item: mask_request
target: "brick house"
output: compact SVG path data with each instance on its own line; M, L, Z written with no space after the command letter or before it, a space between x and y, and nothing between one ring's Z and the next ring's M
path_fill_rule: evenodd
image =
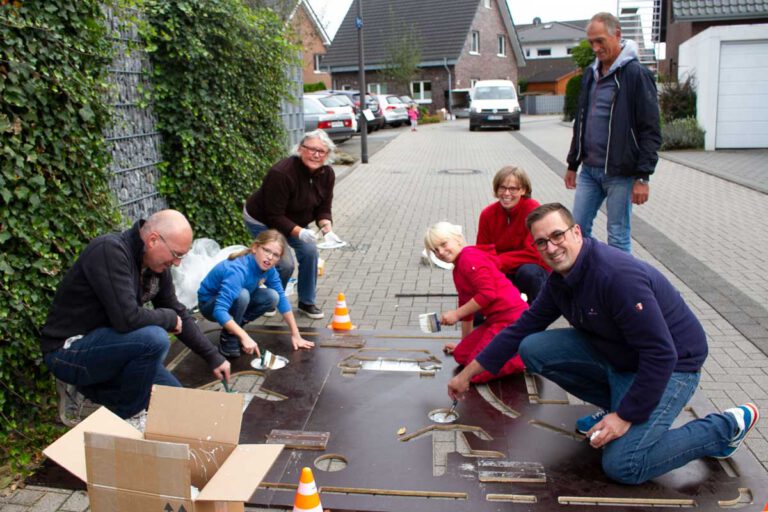
M409 94L415 101L433 112L442 108L448 108L448 89L468 89L479 79L507 79L517 83L519 67L526 65L506 0L376 0L363 2L365 65L367 89L373 93ZM358 89L358 50L356 20L359 0L354 0L322 62L322 69L330 71L332 78L332 87L336 89ZM408 87L388 82L384 77L389 43L409 29L413 30L419 44L420 58L417 70Z
M330 86L331 80L330 74L320 69L321 62L331 42L329 37L316 14L307 0L300 0L296 5L295 9L290 18L290 24L297 38L297 43L302 47L302 76L304 84L312 84L324 81L326 88Z
M720 2L712 2L708 0L655 0L655 7L661 14L659 31L659 41L666 43L666 54L665 59L659 62L659 71L668 77L677 78L679 62L679 49L680 45L709 28L730 25L763 24L768 23L768 0L724 0Z

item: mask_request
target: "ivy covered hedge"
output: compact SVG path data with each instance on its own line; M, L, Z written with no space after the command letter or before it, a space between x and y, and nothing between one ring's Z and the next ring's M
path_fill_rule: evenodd
M0 0L0 223L0 489L5 475L27 469L40 449L62 430L54 423L56 400L52 379L42 361L37 339L58 283L89 239L124 225L108 185L109 157L103 135L111 120L107 103L107 68L112 59L112 46L100 5L113 0L48 0L44 1ZM241 218L242 201L259 183L266 170L284 154L284 136L280 115L280 101L286 94L285 68L296 54L286 41L284 24L270 11L253 11L240 0L119 0L119 4L141 8L148 16L141 29L153 56L155 89L151 98L161 126L165 164L160 186L170 205L188 214L197 236L208 236L226 244L246 240Z
M40 445L49 440L58 431L53 420L56 402L51 378L43 366L38 344L38 331L44 320L58 282L88 240L115 227L119 221L106 173L109 158L101 132L108 124L108 110L104 102L107 65L112 57L98 0L47 0L43 2L0 1L0 6L0 174L0 469L22 470L30 463Z
M287 67L298 57L287 38L285 25L272 11L251 9L240 0L148 0L146 6L147 22L144 32L153 62L153 100L163 141L162 152L166 162L160 182L160 191L170 206L185 213L194 227L196 237L210 237L226 245L244 242L247 238L242 219L242 205L248 194L257 187L266 171L285 154L284 131L280 116L280 103L288 94Z

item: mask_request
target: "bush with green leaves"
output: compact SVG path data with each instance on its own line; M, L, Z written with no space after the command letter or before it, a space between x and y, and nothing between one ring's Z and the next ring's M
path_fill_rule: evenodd
M271 10L250 8L240 0L145 0L146 23L142 30L153 65L153 101L163 142L161 149L165 162L158 188L170 206L185 213L193 226L196 237L211 237L225 246L248 240L242 219L242 205L249 193L257 188L268 168L285 155L285 134L280 115L281 100L288 97L288 81L285 70L299 58L296 49L289 42L286 26Z
M328 89L327 85L322 81L314 83L305 83L303 86L303 90L305 93L309 93L317 91L320 91Z
M696 118L696 103L695 78L689 75L684 82L672 81L663 82L660 89L659 98L660 111L662 118L666 120L683 119L692 117Z
M572 121L575 119L578 109L578 102L581 91L581 85L582 75L581 73L570 78L566 85L566 90L564 108L564 121Z
M108 183L109 156L102 133L109 122L109 113L105 100L107 64L111 61L111 45L104 27L99 0L47 0L43 2L0 2L0 141L0 337L0 467L24 473L40 447L50 441L59 430L53 422L56 402L52 379L42 362L38 337L58 283L86 243L96 235L115 229L120 220Z
M702 149L704 145L705 131L699 126L696 117L689 117L682 119L675 119L663 122L661 127L662 135L662 141L661 150L690 149Z

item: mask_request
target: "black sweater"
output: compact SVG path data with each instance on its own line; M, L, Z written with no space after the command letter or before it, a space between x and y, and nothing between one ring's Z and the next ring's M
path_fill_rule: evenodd
M213 345L201 332L194 319L177 299L170 270L154 275L159 281L159 287L155 296L150 298L154 309L143 308L142 298L141 273L144 245L139 233L140 221L124 232L102 235L91 241L64 277L57 290L40 338L42 352L46 353L58 349L64 345L65 340L73 336L86 334L97 328L110 327L121 333L127 333L146 326L155 325L170 331L176 327L176 316L182 319L182 333L177 336L187 346L206 360L213 370L225 361Z

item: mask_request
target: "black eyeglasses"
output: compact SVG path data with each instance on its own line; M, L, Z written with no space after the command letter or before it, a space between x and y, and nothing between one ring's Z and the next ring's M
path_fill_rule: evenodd
M517 193L524 189L521 188L523 187L511 186L513 187L508 187L501 185L500 185L497 190L498 193L510 192L511 193Z
M572 225L563 231L559 230L552 233L548 238L544 238L538 239L533 241L532 246L536 247L537 250L542 251L546 250L547 247L550 242L554 245L557 246L561 245L565 240L566 233L572 229L576 225Z
M164 238L160 233L157 233L158 236L165 245L167 249L168 249L174 260L181 260L188 254L181 254L181 255L171 248L167 242Z
M301 143L301 147L311 153L319 156L323 156L327 155L329 151L327 149L323 149L311 147Z

